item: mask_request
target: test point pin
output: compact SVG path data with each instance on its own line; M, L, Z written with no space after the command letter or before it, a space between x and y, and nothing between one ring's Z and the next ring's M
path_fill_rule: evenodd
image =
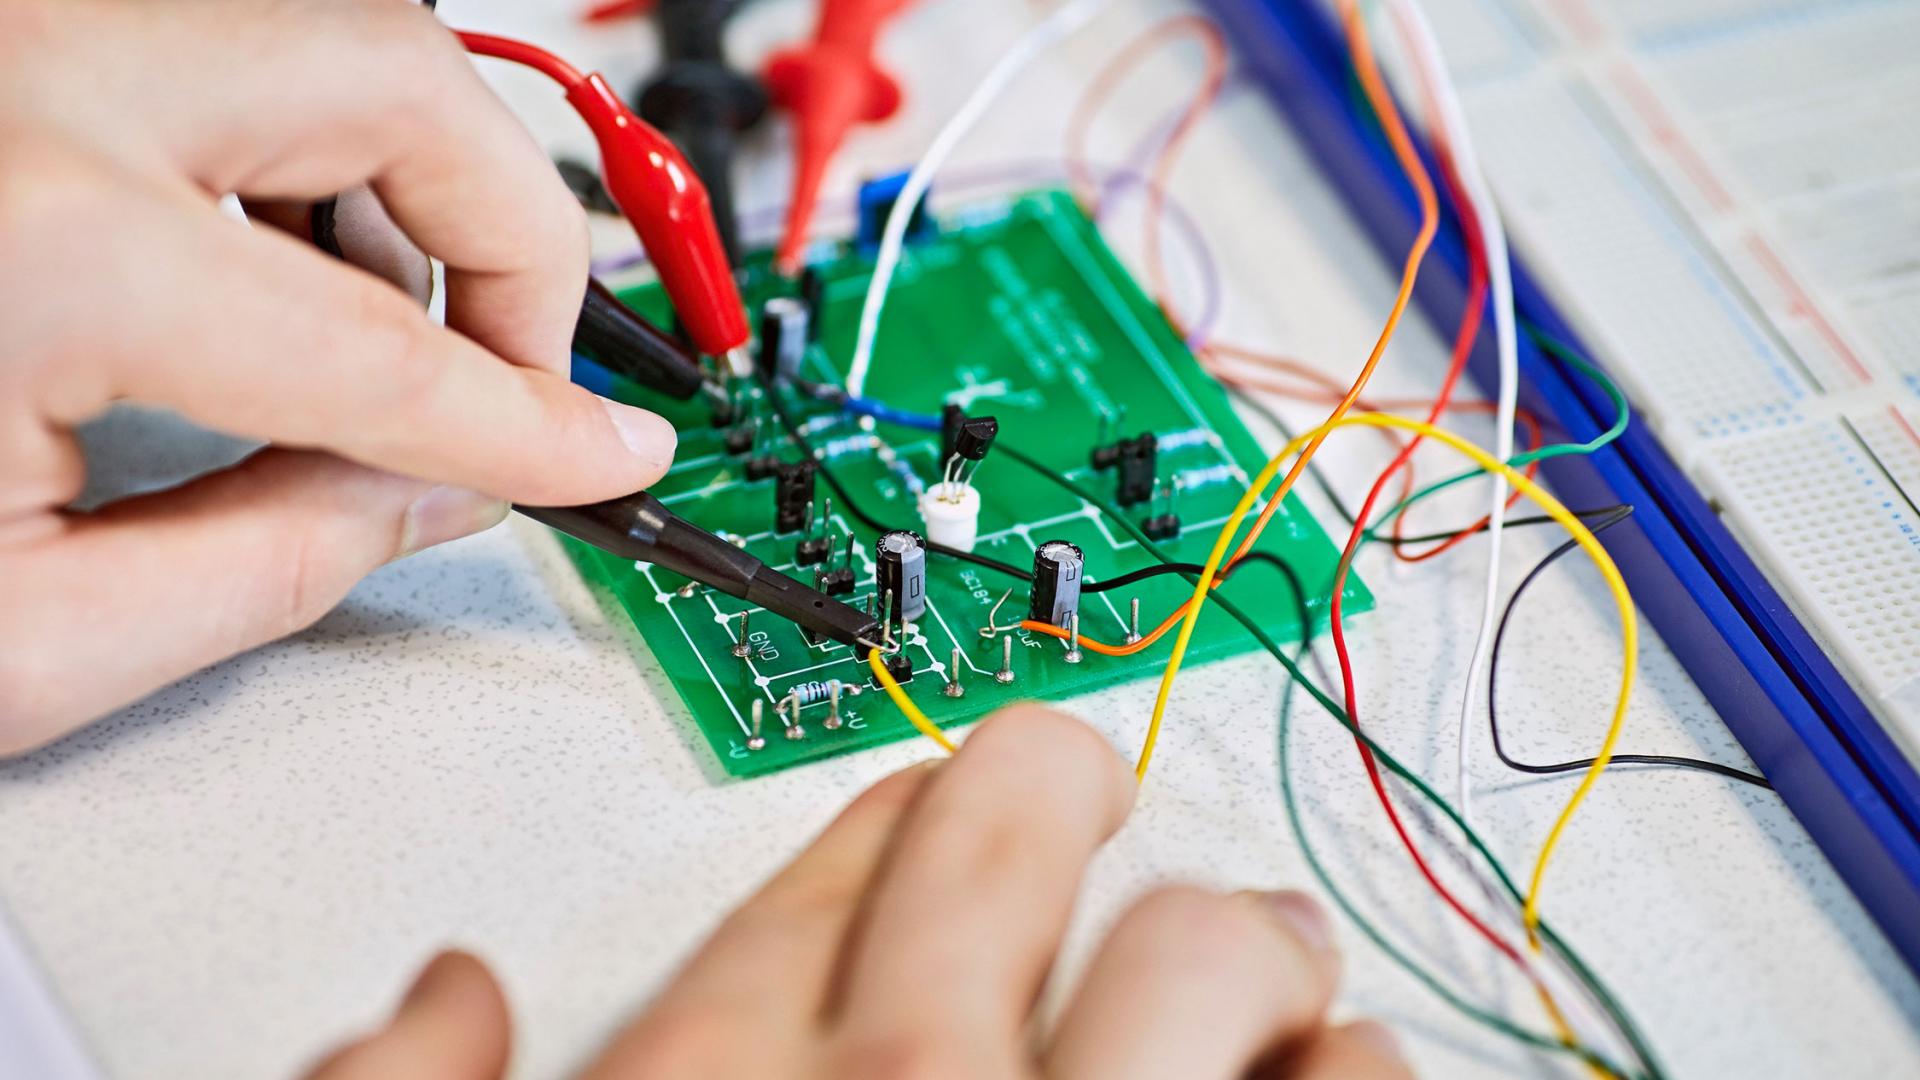
M1130 600L1129 629L1125 640L1128 645L1138 643L1141 639L1139 628L1140 600L1136 597Z
M732 655L744 659L751 657L753 651L749 636L748 618L751 610L741 612L738 638L732 648Z
M826 730L836 730L841 727L840 706L841 683L836 679L829 682L829 700L830 706L828 718L821 723Z
M1011 684L1016 677L1012 667L1012 653L1014 638L1010 635L1003 639L1003 649L1002 668L995 673L994 677L997 682L1003 684Z
M1068 631L1067 648L1062 659L1067 663L1076 664L1082 661L1082 653L1079 646L1079 614L1075 612L1068 615Z
M766 743L762 733L763 722L764 702L761 698L755 697L751 704L751 731L746 743L747 749L756 751L764 748Z
M960 667L962 656L961 649L957 646L952 649L951 660L951 665L948 675L948 680L943 690L945 696L953 698L963 697L965 691L960 682Z

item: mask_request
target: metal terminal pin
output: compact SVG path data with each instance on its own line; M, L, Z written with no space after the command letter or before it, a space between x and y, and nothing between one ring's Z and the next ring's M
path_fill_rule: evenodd
M746 743L747 750L755 751L765 748L766 742L762 734L764 706L764 701L756 696L751 703L751 731Z
M803 538L810 538L813 534L813 527L815 519L815 502L810 498L805 504L805 524L802 531Z
M839 729L842 724L840 713L840 705L841 683L836 679L829 682L829 715L822 723L823 728L830 731Z
M683 599L689 599L696 595L698 590L698 584L693 581L689 581L676 590L676 595Z
M789 741L796 741L804 738L805 732L799 721L800 708L797 697L791 693L776 707L776 714L780 716L785 727L784 734Z
M1138 643L1142 637L1139 630L1140 600L1136 597L1130 600L1129 627L1125 642L1130 645Z
M821 531L823 535L830 533L833 506L832 499L829 495L823 499L823 510L820 517L821 525Z
M1015 679L1015 674L1012 667L1012 654L1014 639L1010 636L1003 639L1003 648L1002 667L993 675L997 683L1004 684L1011 684Z
M1082 653L1079 646L1079 614L1075 612L1068 615L1068 634L1066 651L1063 655L1063 661L1072 664L1076 664L1082 661Z
M749 637L749 611L741 612L738 638L731 650L734 656L744 659L751 657L753 650Z
M952 650L951 659L951 665L948 675L948 680L943 690L944 695L951 698L961 698L965 692L960 681L960 667L962 656L961 649L957 646Z
M990 609L986 625L980 627L978 632L983 639L992 640L999 632L1017 630L1019 626L1000 627L996 621L997 613L1011 595L1012 589L1008 588Z

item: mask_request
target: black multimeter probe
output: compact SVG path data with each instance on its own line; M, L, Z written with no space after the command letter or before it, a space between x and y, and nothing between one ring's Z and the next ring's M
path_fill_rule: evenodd
M775 570L742 549L672 513L657 497L642 492L600 503L570 507L514 507L522 514L619 557L657 565L788 619L821 636L857 648L880 648L882 633L878 619Z

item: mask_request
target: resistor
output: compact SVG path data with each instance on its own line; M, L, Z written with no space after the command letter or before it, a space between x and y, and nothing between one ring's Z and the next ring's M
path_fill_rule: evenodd
M1192 428L1157 436L1157 446L1160 451L1167 452L1198 445L1212 445L1215 439L1214 433L1204 428Z
M831 700L836 688L843 694L850 694L850 687L839 679L810 681L796 685L790 689L789 694L799 709ZM857 693L857 688L852 688L851 692Z
M1232 482L1243 485L1248 481L1245 474L1238 466L1225 464L1210 467L1183 471L1176 476L1175 483L1183 489L1190 491L1197 488L1221 483Z

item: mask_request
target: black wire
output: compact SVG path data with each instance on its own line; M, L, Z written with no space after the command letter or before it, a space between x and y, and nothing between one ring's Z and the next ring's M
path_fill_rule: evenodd
M1149 579L1169 574L1197 576L1204 571L1204 565L1193 563L1163 562L1136 570L1112 579L1097 581L1083 585L1082 593L1099 593L1128 586ZM1249 553L1240 560L1226 565L1216 577L1222 584L1233 575L1241 564L1253 562L1266 562L1274 565L1295 581L1296 589L1300 588L1298 580L1290 566L1277 556L1267 552L1256 551Z
M866 512L855 500L825 462L817 457L813 447L801 432L780 398L778 388L769 386L765 396L777 418L795 445L809 458L817 462L818 472L842 501L844 508L865 526L880 532L896 531L897 527L886 524ZM1032 580L1031 572L1014 565L928 540L924 545L928 551L993 570L1024 581Z
M1488 717L1493 747L1501 762L1513 770L1536 775L1548 775L1584 770L1593 765L1593 758L1549 764L1536 764L1519 761L1509 756L1502 745L1496 706L1496 691L1501 649L1510 620L1519 601L1531 584L1556 561L1576 547L1579 541L1570 538L1550 552L1524 577L1511 596L1501 617L1491 652L1488 679ZM1660 755L1614 754L1610 760L1615 763L1666 766L1699 770L1771 790L1771 785L1764 777L1715 762L1687 757ZM1610 516L1591 527L1595 536L1631 515L1631 507L1621 507Z

